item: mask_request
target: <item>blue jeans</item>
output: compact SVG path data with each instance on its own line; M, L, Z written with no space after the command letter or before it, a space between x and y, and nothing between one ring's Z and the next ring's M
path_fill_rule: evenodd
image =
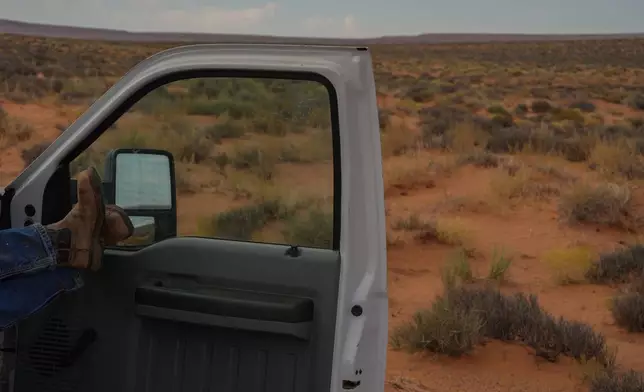
M67 268L55 268L57 263L56 252L50 238L42 225L36 223L28 227L15 229L0 230L0 330L10 327L41 309L59 294L82 287L82 281L77 271Z

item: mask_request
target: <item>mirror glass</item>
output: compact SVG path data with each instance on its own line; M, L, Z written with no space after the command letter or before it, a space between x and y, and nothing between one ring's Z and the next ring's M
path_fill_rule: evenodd
M123 208L132 209L172 209L171 185L172 187L170 162L167 156L143 153L122 153L117 155L116 160L115 185L115 203Z
M154 217L142 216L130 216L134 229L133 235L127 239L119 243L120 246L135 245L148 245L155 242L156 230L156 221Z

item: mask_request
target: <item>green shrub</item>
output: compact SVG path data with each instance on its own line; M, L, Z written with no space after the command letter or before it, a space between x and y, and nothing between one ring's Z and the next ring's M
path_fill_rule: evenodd
M149 114L155 114L167 112L170 109L175 106L179 98L169 92L167 86L161 86L152 91L140 100L135 103L131 110L134 111L140 111ZM90 97L94 95L92 91L87 94L76 92L75 95L70 98L63 95L63 100L79 99ZM71 95L68 91L66 94Z
M493 105L489 107L488 107L487 111L491 114L495 114L505 116L511 116L510 114L503 106L499 105Z
M211 157L212 142L205 137L202 130L188 128L180 130L166 130L160 137L167 146L166 149L172 153L176 160L188 163L201 163L207 160Z
M462 155L458 157L457 164L461 165L466 164L470 164L477 167L488 168L494 168L499 166L500 162L499 157L494 154L487 151L479 150L468 154Z
M428 351L458 357L471 352L475 346L481 343L483 338L481 331L483 325L480 317L474 313L455 308L446 297L438 297L429 310L423 310L415 313L411 321L394 330L390 339L393 348L402 348L412 351Z
M290 132L298 133L302 130L294 126L294 124L284 120L272 114L267 114L265 115L260 115L254 118L253 119L253 132L261 134L276 136L284 136Z
M497 126L502 128L506 128L510 127L514 125L514 120L511 114L495 114L491 119L492 123L497 125Z
M255 232L261 229L270 222L282 219L290 215L291 211L280 202L276 200L269 200L227 211L217 214L210 218L200 224L200 234L205 236L241 240L250 240Z
M633 128L639 128L644 127L644 117L632 117L627 119Z
M228 165L229 165L231 161L229 157L226 153L221 153L216 155L213 159L214 162L216 166L219 171L223 172Z
M600 372L590 379L589 392L639 392L644 391L644 374L630 370L626 372L620 372L613 369L608 369L608 370Z
M595 360L607 367L611 361L604 336L596 332L587 324L555 317L541 308L535 296L518 293L509 297L490 287L477 287L457 286L446 289L445 293L437 298L429 309L420 312L408 323L400 326L394 330L391 342L393 346L417 350L425 350L452 355L462 355L472 350L475 345L487 339L497 339L505 341L518 341L533 348L538 355L553 361L563 354L579 361Z
M436 90L429 85L423 84L419 84L408 88L404 95L405 98L408 98L417 103L424 103L431 102L436 94Z
M231 163L234 168L240 170L249 170L259 176L259 177L267 180L272 178L277 162L277 157L264 151L264 150L259 147L254 146L238 149L235 154L231 159Z
M305 213L293 215L286 223L282 233L286 242L290 244L312 247L331 249L333 244L333 233L334 225L332 212L327 212L317 209L312 209Z
M243 170L244 169L249 169L255 166L261 165L264 158L264 154L263 150L258 147L250 147L248 148L242 148L237 150L232 161L233 166L237 169Z
M631 94L627 99L627 104L633 108L639 110L644 110L644 94L640 93L636 94Z
M537 113L546 113L552 110L553 108L550 102L543 100L536 100L532 102L531 107L532 112Z
M404 218L397 220L392 227L396 230L414 231L423 230L435 230L434 225L430 222L423 220L418 214L412 214Z
M255 107L251 104L234 99L225 99L221 100L200 100L191 102L186 109L188 115L212 115L219 116L226 114L233 119L252 118L255 116Z
M33 136L35 129L31 125L20 120L7 115L4 111L0 113L0 138L1 138L10 143L21 142L28 140Z
M488 274L488 279L495 280L501 282L506 279L506 275L509 269L512 264L512 258L501 251L495 248L493 255L492 260Z
M391 110L381 108L380 107L378 111L379 119L379 123L380 131L382 132L386 130L390 123L390 117L392 114Z
M580 184L576 186L568 193L562 196L559 211L561 216L571 222L588 223L593 223L623 228L628 228L631 219L632 205L630 190L627 187L609 183L593 186L585 184Z
M611 304L611 312L617 324L630 332L644 332L644 295L637 292L630 292L613 297Z
M585 117L578 110L572 109L558 108L552 111L552 121L570 121L577 124L585 124Z
M309 163L314 161L316 157L314 156L309 156L305 155L305 151L293 144L284 144L281 148L279 152L278 160L281 162L289 163Z
M583 112L587 113L591 113L595 111L596 107L592 102L588 101L576 101L569 105L569 108L573 109L577 109Z
M526 114L529 110L528 106L526 104L522 103L521 103L516 106L515 111L514 109L515 114L520 115Z
M628 281L633 276L641 275L644 271L644 246L640 245L636 245L614 252L601 255L598 261L594 263L587 272L586 276L588 280L594 283L619 283Z
M244 127L237 122L233 121L226 121L224 122L217 123L204 129L203 132L204 136L210 140L217 143L224 139L228 139L239 138L244 136L245 132Z

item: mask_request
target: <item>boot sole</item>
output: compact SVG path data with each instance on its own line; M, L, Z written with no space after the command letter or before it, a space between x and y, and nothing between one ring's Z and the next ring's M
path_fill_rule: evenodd
M98 173L94 167L91 166L89 175L90 177L90 183L95 196L94 197L97 208L97 215L92 236L92 251L89 256L89 268L95 271L101 268L102 264L103 250L102 244L100 238L105 218L105 205L103 200L101 179Z
M125 211L120 207L116 205L108 205L110 206L106 206L106 210L114 211L115 212L119 214L123 219L123 221L126 226L128 231L128 235L126 239L132 236L134 232L134 227L129 217Z

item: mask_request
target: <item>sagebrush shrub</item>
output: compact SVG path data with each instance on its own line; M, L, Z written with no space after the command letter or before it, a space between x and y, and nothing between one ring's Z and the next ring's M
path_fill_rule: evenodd
M589 392L639 392L644 391L644 374L632 370L625 372L619 372L613 369L600 372L590 379Z
M520 342L533 348L539 355L555 361L561 354L581 361L596 360L606 366L610 361L604 336L596 332L587 324L555 317L541 308L536 296L519 293L509 297L490 287L469 287L460 285L448 287L443 295L434 302L430 309L418 312L412 321L397 328L392 335L392 344L396 347L404 347L414 350L425 350L452 355L462 355L472 349L486 338ZM454 334L449 334L445 330L451 330Z
M613 297L611 304L611 312L617 324L630 332L644 332L644 295L637 292L629 292Z
M482 150L476 150L472 152L460 156L457 161L457 164L463 165L470 164L477 167L488 168L494 168L499 166L501 159L497 156L492 153Z
M640 110L644 110L644 94L638 93L640 94L632 94L629 98L628 96L627 102L632 108Z
M183 144L177 147L177 155L174 156L180 161L199 164L207 160L211 154L211 144L206 140L201 139L197 137L187 137Z
M628 281L631 276L636 275L641 275L644 271L644 246L639 244L610 253L603 254L599 258L588 270L586 274L586 278L593 283L611 283L624 282Z
M4 111L0 113L0 137L11 143L16 142L22 142L28 140L33 136L35 129L29 124L6 115Z
M501 105L493 105L487 108L487 112L491 114L496 114L501 115L508 116L511 114Z
M220 122L206 128L203 131L204 136L208 139L214 142L219 143L221 140L226 139L238 138L242 137L245 133L244 127L240 123L233 121L229 120L229 121Z
M585 184L580 184L576 186L568 193L562 196L559 208L560 215L570 222L589 223L593 223L606 225L623 228L630 228L632 203L630 191L628 187L610 183L606 183L593 186Z
M528 112L529 110L528 106L526 104L522 103L519 103L514 110L515 114L520 115L522 115Z
M536 101L532 102L531 107L532 112L537 113L545 113L549 112L553 108L551 104L547 101L541 100L534 100Z
M262 228L268 223L282 218L288 215L289 211L277 200L260 201L254 204L230 210L216 214L202 222L200 229L201 235L212 237L217 237L241 240L250 240L255 232Z
M568 108L581 110L583 112L590 113L595 111L596 109L596 105L589 101L577 101L570 104Z
M644 177L644 162L642 159L641 154L636 151L636 144L621 140L614 142L597 143L592 149L588 160L591 168L611 176L621 176L627 179L636 179Z
M293 216L285 222L285 226L282 233L286 242L290 244L297 245L330 249L332 248L333 236L333 213L320 210L314 209L302 214Z
M396 348L403 348L413 351L420 351L424 350L457 357L467 354L478 344L482 342L481 330L483 326L481 318L474 313L458 308L445 297L438 297L430 309L416 312L412 318L411 322L403 325L394 331L391 337L391 344Z

